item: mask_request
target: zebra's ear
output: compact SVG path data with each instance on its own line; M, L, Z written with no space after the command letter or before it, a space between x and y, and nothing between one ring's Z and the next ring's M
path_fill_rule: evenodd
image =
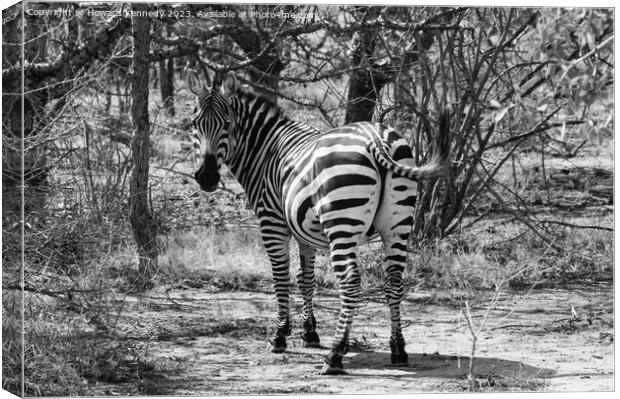
M229 97L231 95L237 90L238 86L238 80L236 76L233 72L229 72L225 77L222 83L221 88L221 92L225 97Z
M186 75L186 82L189 89L192 93L198 96L205 90L205 86L195 71L189 68Z

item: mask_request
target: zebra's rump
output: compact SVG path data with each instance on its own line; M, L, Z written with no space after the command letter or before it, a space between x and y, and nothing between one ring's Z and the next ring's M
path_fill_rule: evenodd
M402 137L393 134L393 130L372 124L355 124L333 130L318 138L313 146L302 156L288 184L284 186L284 199L286 219L294 236L303 243L316 247L327 247L337 239L355 237L354 242L363 243L377 236L373 224L377 212L387 189L392 191L394 187L386 187L387 170L378 164L370 150L368 132L376 135L386 145L388 141L382 134L389 135L389 142L397 144L387 148L389 153L398 155L400 159L412 158L411 151ZM406 191L415 190L415 182L411 181ZM360 127L366 128L364 132L360 131ZM409 194L401 192L401 196Z

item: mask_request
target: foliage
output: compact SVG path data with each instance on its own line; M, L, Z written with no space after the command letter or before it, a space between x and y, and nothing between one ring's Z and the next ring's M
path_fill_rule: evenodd
M537 30L554 29L558 26L546 27L547 20L541 17L539 11L527 9L471 9L460 14L453 22L453 29L445 29L435 36L436 45L426 52L420 53L419 67L403 71L403 77L394 88L394 115L392 121L409 121L404 129L415 132L411 140L419 155L423 140L430 142L436 111L447 105L453 109L453 125L454 144L452 153L454 164L453 174L441 189L435 185L424 186L420 194L415 230L424 238L437 229L444 234L454 233L481 193L503 191L503 187L497 184L496 175L521 147L538 137L553 139L549 134L555 128L570 130L572 126L609 124L600 114L591 114L591 103L575 101L582 97L574 93L566 100L563 89L555 83L563 79L561 66L569 64L574 67L565 70L577 72L579 64L569 58L558 60L562 52L557 52L555 60L549 56L550 50L543 53L539 50L545 47L544 35L536 36ZM600 105L610 106L606 100L611 76L606 72L594 98ZM588 80L592 71L586 67L575 79ZM569 12L562 26L570 26L577 16ZM609 39L609 29L600 31L599 42ZM555 12L564 14L562 10L548 10L549 15ZM596 51L607 51L608 43ZM565 134L558 139L568 140ZM503 204L507 209L515 205Z
M613 81L613 15L610 9L543 10L535 28L529 35L538 43L532 50L531 58L539 57L539 62L546 64L545 69L549 90L544 92L540 99L539 106L547 104L553 105L555 98L559 97L566 101L566 107L571 114L579 116L583 109L605 100L604 95ZM608 128L604 128L607 134L612 133Z
M581 137L609 135L612 129L610 88L613 81L613 15L611 9L548 9L393 7L344 6L340 7L245 5L163 5L164 14L153 27L153 44L149 58L152 63L176 58L176 70L199 69L217 84L222 73L233 70L242 73L246 82L269 97L281 99L283 104L312 113L317 126L339 126L345 121L373 118L389 123L410 137L418 163L426 159L440 109L451 108L454 170L447 183L422 185L414 230L421 238L454 233L483 192L493 192L502 197L505 190L496 184L495 175L520 148L540 139L544 155L548 142L557 141L572 148L567 155L574 156L584 143L570 143L577 128ZM82 28L85 43L105 43L108 50L97 53L82 77L111 103L109 84L114 82L120 95L118 75L123 76L130 63L130 41L80 21L63 21L73 28L52 33L46 45L49 60L59 49L56 44L71 39L76 23ZM36 86L55 78L48 69L32 69L29 84ZM63 56L80 63L86 62L76 48L64 48ZM125 32L129 25L117 24L114 29ZM53 92L53 99L70 89L67 85L62 92ZM122 14L126 4L112 6ZM104 11L109 6L98 5L93 8ZM72 5L77 11L83 5Z

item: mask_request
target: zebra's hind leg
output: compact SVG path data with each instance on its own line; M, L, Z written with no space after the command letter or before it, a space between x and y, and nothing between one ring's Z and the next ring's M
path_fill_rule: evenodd
M325 359L325 363L320 374L328 375L341 374L345 374L342 361L343 356L348 352L350 330L355 310L359 302L360 296L360 275L355 248L348 253L342 255L342 250L338 251L338 245L332 245L330 259L338 281L341 306L337 330L330 352Z
M389 343L391 351L391 362L393 366L402 367L408 366L408 355L405 350L405 341L402 333L400 311L400 307L403 294L403 273L406 263L407 233L397 234L401 239L384 239L384 245L386 253L385 263L386 271L386 280L384 284L384 293L390 310L391 320L391 334Z
M304 347L310 347L321 348L320 339L316 331L316 321L313 309L313 299L316 280L314 271L316 250L312 247L300 244L299 246L300 260L300 268L297 277L299 286L303 299L304 306L302 318L303 332L301 336L304 342Z

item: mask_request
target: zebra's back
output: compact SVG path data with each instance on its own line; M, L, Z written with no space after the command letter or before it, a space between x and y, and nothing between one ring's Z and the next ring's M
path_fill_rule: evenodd
M376 230L374 223L386 195L390 197L390 202L404 200L416 194L416 183L412 180L404 178L399 179L378 163L370 149L370 141L377 141L383 144L390 156L404 164L413 165L411 151L405 140L392 129L378 124L366 123L357 123L333 129L314 139L313 145L307 147L303 155L297 155L299 162L293 174L283 188L286 219L294 236L303 243L316 247L327 247L340 237L350 240L352 236L360 237L356 240L360 245L375 234Z

